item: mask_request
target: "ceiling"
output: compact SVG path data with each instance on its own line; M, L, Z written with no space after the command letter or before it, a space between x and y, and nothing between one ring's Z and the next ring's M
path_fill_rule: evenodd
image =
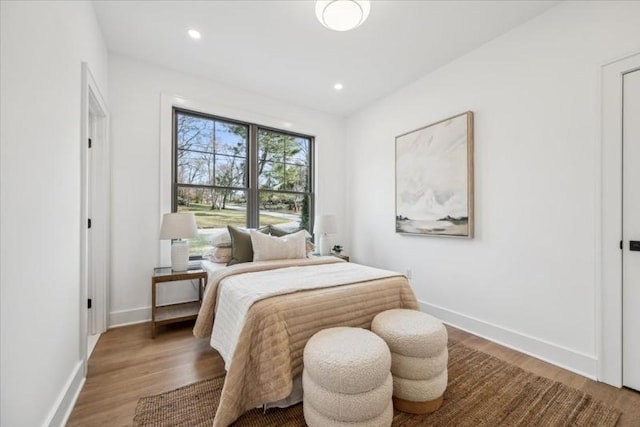
M362 26L349 32L335 32L324 27L316 20L313 0L284 1L94 1L97 16L109 51L144 60L169 68L325 112L346 116L498 36L556 5L559 1L400 1L372 1L370 16ZM191 27L202 33L201 40L193 40L186 33ZM333 85L339 81L345 87L340 91L333 90Z

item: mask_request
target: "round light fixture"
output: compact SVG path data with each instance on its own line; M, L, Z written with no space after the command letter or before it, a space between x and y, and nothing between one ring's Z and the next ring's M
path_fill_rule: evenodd
M333 86L335 90L339 91L343 89L343 85L340 83L335 83L337 84L333 84L335 85Z
M359 27L367 18L370 11L370 0L317 0L315 8L318 20L327 28L337 31L346 31Z
M194 39L200 39L201 37L201 36L200 32L194 29L190 29L188 32L189 36Z

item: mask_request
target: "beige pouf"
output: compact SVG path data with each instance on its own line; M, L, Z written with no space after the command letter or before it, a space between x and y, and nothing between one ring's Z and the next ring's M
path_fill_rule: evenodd
M390 426L393 418L392 394L393 390L393 378L390 372L391 356L388 346L379 336L362 328L338 327L323 330L315 334L306 344L303 357L304 365L302 381L304 394L303 409L306 423L311 427L341 427Z
M448 379L447 374L447 365L448 357L447 342L448 338L446 329L442 323L434 317L416 310L394 309L379 313L373 320L371 329L387 343L391 351L392 362L391 371L393 378L393 401L395 408L405 412L417 414L423 414L433 412L441 406Z

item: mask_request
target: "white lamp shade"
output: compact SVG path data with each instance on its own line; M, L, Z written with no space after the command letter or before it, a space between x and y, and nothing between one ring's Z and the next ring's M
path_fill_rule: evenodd
M179 239L197 237L197 228L195 216L193 213L187 212L182 212L180 213L170 213L164 214L160 234L160 239L164 240L169 239Z
M314 222L314 233L319 234L332 234L337 233L337 229L336 216L334 215L319 215Z
M355 28L361 25L368 17L370 10L370 4L369 0L317 0L315 7L316 15L319 21L327 28L337 31L347 31Z

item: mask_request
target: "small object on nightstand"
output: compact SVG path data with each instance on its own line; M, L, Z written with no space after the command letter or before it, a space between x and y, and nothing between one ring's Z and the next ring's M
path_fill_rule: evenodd
M151 282L152 286L152 319L151 323L152 329L152 338L155 338L156 325L172 323L194 319L197 317L201 305L202 297L202 292L206 284L207 276L207 272L201 269L183 271L179 272L173 271L171 267L154 268ZM157 284L167 282L191 280L198 279L198 300L184 303L172 304L161 306L156 306L157 292Z

